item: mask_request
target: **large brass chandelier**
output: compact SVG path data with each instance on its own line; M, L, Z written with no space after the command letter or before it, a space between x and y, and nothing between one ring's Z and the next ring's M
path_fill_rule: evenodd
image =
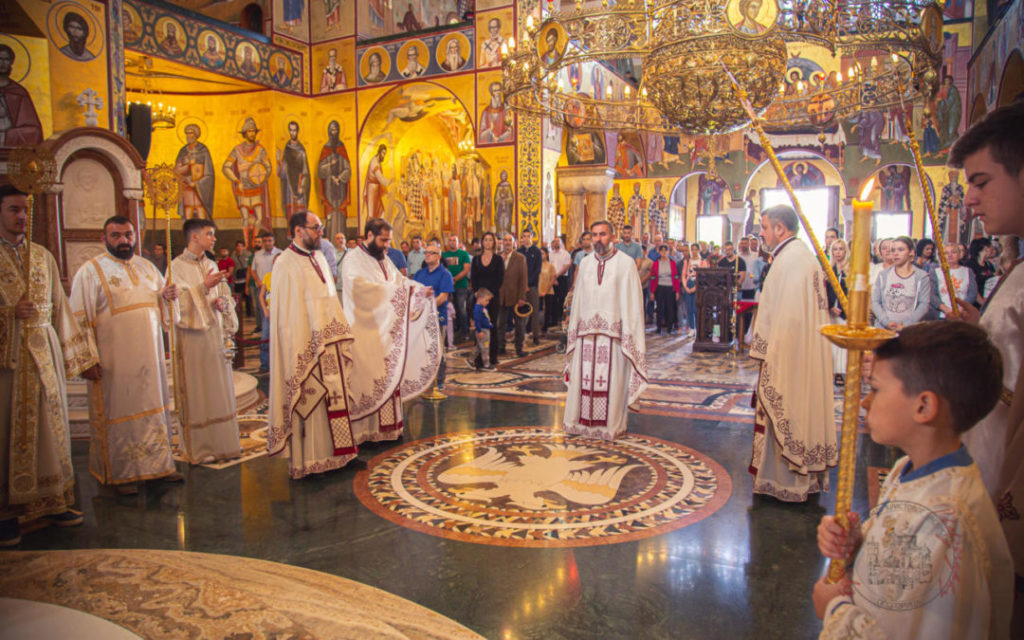
M823 129L863 109L882 109L921 102L937 89L942 42L942 12L939 4L914 0L596 0L546 12L541 21L528 18L519 43L510 38L503 63L503 87L507 103L518 112L550 117L554 122L576 128L626 129L671 134L713 135L730 132L750 124L752 110L767 127L777 129L817 127ZM580 65L593 62L615 70L623 60L643 65L639 79L610 82L601 93L579 91ZM791 82L786 78L787 62L797 49L810 46L822 46L837 59L834 71Z

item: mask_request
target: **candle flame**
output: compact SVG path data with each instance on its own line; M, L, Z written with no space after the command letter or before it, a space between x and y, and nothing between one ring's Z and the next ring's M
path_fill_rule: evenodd
M871 177L864 186L864 187L861 191L859 199L862 201L867 201L870 197L870 195L873 190L875 182L875 177Z

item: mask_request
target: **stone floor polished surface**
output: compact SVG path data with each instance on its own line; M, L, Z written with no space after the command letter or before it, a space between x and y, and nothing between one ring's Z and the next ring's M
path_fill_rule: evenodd
M558 425L562 408L552 405L454 396L437 404L419 400L409 404L403 443L361 448L359 460L336 472L299 481L289 480L284 459L263 457L224 469L184 468L184 485L149 483L138 497L118 497L87 475L87 442L72 443L84 526L71 529L49 528L25 535L20 549L145 548L239 555L290 564L340 576L393 593L448 617L489 638L809 638L819 631L809 593L825 564L816 551L815 528L835 494L807 504L791 505L752 496L748 466L751 437L750 424L649 415L630 415L630 432L682 445L716 461L731 477L731 496L717 511L688 526L646 538L596 546L561 548L518 548L447 539L398 525L364 507L355 496L355 478L370 459L421 439L487 428ZM860 455L857 508L866 507L864 455Z

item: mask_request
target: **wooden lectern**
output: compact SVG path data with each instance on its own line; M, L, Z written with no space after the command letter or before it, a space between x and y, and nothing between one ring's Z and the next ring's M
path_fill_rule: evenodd
M731 325L733 309L732 305L735 273L730 268L696 268L697 291L696 295L697 317L696 337L693 346L693 351L729 351L731 347Z

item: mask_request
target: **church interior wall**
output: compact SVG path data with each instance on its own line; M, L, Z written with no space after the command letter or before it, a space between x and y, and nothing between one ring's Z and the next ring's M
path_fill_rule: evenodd
M496 141L483 126L491 86L502 74L486 54L490 20L499 19L498 38L507 40L532 4L517 7L502 0L480 0L473 23L455 23L455 0L355 3L344 0L256 0L267 16L267 36L251 36L265 54L259 73L249 80L271 88L240 94L203 95L201 88L167 95L178 110L177 127L154 132L149 164L172 161L182 143L182 125L190 116L205 123L204 137L212 153L217 180L214 217L228 230L240 224L230 185L220 172L220 164L239 139L239 124L246 115L254 117L276 173L276 154L287 139L287 122L296 120L312 169L331 120L339 121L342 140L354 165L349 187L349 228L358 225L369 144L395 126L395 121L369 124L383 97L416 81L400 75L413 47L427 52L427 68L417 80L442 86L466 113L474 149L450 152L477 154L490 185L470 230L497 227L493 197L502 171L506 171L517 201L511 227L534 226L546 242L558 231L556 223L566 204L555 183L550 198L544 194L548 174L567 162L560 129L550 145L538 118L507 115L508 125ZM61 0L51 3L17 0L47 38L0 35L16 52L15 74L31 94L45 137L85 124L85 109L76 99L89 88L97 94L93 106L97 126L117 130L117 93L125 75L116 72L117 43L122 36L130 50L173 59L206 72L212 69L196 52L203 15L237 25L247 2L232 0L214 5L188 0L149 5L143 0ZM985 1L947 4L942 74L952 77L933 105L913 107L913 130L923 149L926 172L938 189L946 183L944 164L950 139L966 127L974 100L987 112L1019 90L1020 77L1006 62L1021 59L1022 2L1015 2L979 37L973 29L988 22L969 18L987 10ZM738 132L716 139L646 135L622 138L608 149L623 199L628 202L635 182L648 202L658 180L667 198L678 180L688 175L682 235L695 237L698 174L707 170L710 154L729 191L722 194L722 212L732 197L741 198L763 158L750 154L747 134ZM885 112L885 125L872 151L859 121L842 122L835 135L838 155L825 155L836 167L842 196L887 165L913 163L898 127L899 113ZM395 151L398 172L387 175L400 184L402 161L417 149L452 149L444 118L413 128ZM791 52L790 68L809 81L823 73L845 69L854 61L809 44ZM594 65L565 76L579 92L620 92L623 81L606 68ZM71 56L62 16L74 10L90 24L83 52ZM176 59L155 38L166 33L167 16L185 26L185 48ZM228 54L219 71L237 78L240 64L231 46L245 33L224 25L220 34ZM817 131L773 136L780 148L815 153ZM438 52L454 37L466 62L460 70L441 70ZM367 81L366 63L371 49L385 52L387 71L382 81ZM925 213L915 175L911 184L914 235L925 231ZM344 85L325 88L322 79L332 49L344 73ZM111 7L122 7L125 14L138 17L145 26L109 30ZM269 186L274 224L284 226L279 180L273 174ZM943 117L955 121L952 131L929 135ZM634 161L619 162L620 151L635 148ZM310 208L319 210L318 195L314 187ZM407 26L427 28L407 35ZM434 109L420 118L438 119ZM420 119L412 112L394 117ZM824 171L828 163L811 160Z
M51 84L49 74L49 64L50 44L47 38L39 37L16 36L9 34L0 34L0 43L9 47L15 52L10 78L24 87L31 97L42 128L42 137L47 139L54 131L53 104L51 97Z
M51 4L27 0L18 0L20 6L47 37L46 55L41 55L38 45L26 51L32 60L31 74L43 79L49 77L49 91L41 91L31 83L28 87L38 114L41 103L49 101L50 129L43 128L46 134L63 131L86 124L82 115L85 110L76 100L89 89L96 93L92 108L96 115L94 126L110 128L110 98L107 67L108 61L107 5L101 2L64 0ZM72 23L75 15L87 25L80 48L76 43L71 43L64 27L66 20Z

